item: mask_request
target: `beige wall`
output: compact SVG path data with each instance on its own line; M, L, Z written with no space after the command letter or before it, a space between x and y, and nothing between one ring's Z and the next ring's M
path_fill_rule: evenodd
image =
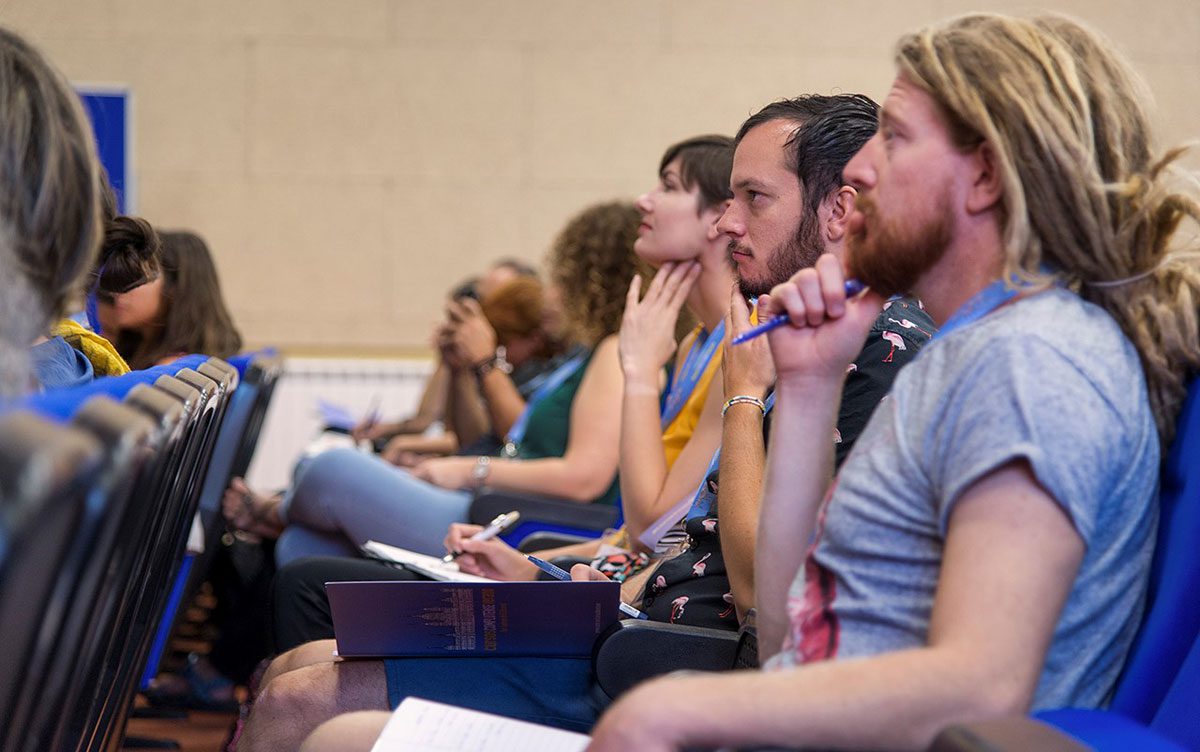
M861 91L880 98L891 80L890 48L898 33L951 14L976 9L1031 10L1031 4L978 0L754 0L260 0L0 0L0 21L35 38L75 82L129 84L135 92L135 161L140 212L157 225L194 227L214 248L234 315L252 344L272 343L303 351L398 351L422 347L444 289L499 254L539 259L567 216L590 201L637 194L651 183L660 153L673 140L711 130L732 133L747 114L772 99L804 92ZM1173 139L1200 135L1200 2L1194 0L1069 0L1053 7L1085 18L1119 41L1146 74L1161 104L1165 133Z

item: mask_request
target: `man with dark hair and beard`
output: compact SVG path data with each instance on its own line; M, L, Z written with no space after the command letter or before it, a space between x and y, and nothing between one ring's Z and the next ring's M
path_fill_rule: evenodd
M737 268L740 292L747 297L762 296L801 269L811 268L825 254L840 261L845 257L848 223L856 205L857 191L842 181L842 168L878 129L878 105L863 95L808 96L774 102L748 118L739 130L731 180L734 198L717 227L729 237L729 253ZM935 327L915 299L897 297L886 303L849 370L834 432L836 466L841 464L878 403L887 392L898 368L911 360ZM760 349L756 379L763 390L774 381L774 372L763 337L738 347ZM742 298L734 298L734 335L748 327L748 312ZM731 407L726 420L738 412L751 412Z

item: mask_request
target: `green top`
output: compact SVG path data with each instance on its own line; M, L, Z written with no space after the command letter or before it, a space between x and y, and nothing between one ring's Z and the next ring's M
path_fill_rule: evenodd
M556 389L539 401L532 407L524 437L518 448L517 459L530 460L551 457L562 457L565 453L570 433L571 421L571 410L576 394L593 356L594 349L583 361L579 368ZM618 496L618 484L615 472L613 481L605 492L592 502L611 505L615 503Z

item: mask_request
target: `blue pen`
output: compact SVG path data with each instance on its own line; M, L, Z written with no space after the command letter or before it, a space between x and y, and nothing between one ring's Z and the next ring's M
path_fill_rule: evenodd
M563 581L570 581L571 577L569 573L561 568L551 563L528 554L527 558L540 569L556 579ZM620 601L619 610L624 614L633 618L647 620L648 618L646 614Z
M783 313L743 333L732 339L732 344L737 345L769 332L789 322L789 314ZM865 289L865 285L855 279L849 279L844 282L845 293L848 298L857 296Z

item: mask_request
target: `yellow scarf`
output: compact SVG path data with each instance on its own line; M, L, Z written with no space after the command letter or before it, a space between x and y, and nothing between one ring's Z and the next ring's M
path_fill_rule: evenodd
M70 319L62 319L51 329L51 336L60 336L73 348L79 351L91 362L95 377L115 376L129 373L131 369L112 344L106 339Z

